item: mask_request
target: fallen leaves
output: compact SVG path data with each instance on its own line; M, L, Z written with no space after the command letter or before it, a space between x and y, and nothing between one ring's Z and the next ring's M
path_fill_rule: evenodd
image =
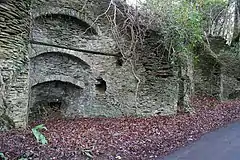
M50 143L44 146L37 143L31 133L31 129L35 124L34 124L26 130L12 130L8 132L4 132L0 133L0 152L10 159L26 158L31 159L37 158L42 159L85 159L92 156L96 160L107 159L148 160L163 156L170 153L178 148L198 139L202 135L219 127L229 123L240 119L240 101L232 101L221 103L217 100L206 97L202 98L199 97L192 100L192 102L196 108L195 114L186 114L167 116L160 116L145 118L124 117L120 118L113 118L109 119L105 118L83 118L72 120L47 120L41 122L49 129L42 132L47 138Z

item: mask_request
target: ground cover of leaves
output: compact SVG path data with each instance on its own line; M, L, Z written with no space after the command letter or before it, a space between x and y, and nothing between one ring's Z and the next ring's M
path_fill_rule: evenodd
M117 159L130 160L149 160L158 158L170 153L178 148L196 140L205 133L213 130L234 121L240 120L240 101L230 101L221 103L212 98L195 98L192 102L196 107L195 114L181 114L169 116L159 116L144 118L125 117L119 118L83 118L71 120L47 120L33 124L26 130L13 130L0 133L0 151L11 160L23 158L50 160L48 159L67 160L91 159L92 154L94 159L99 160ZM31 132L31 127L39 123L44 123L48 130L42 132L47 138L50 144L44 145L38 144Z

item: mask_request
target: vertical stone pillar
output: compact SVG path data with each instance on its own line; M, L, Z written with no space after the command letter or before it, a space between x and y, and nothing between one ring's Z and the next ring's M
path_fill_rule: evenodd
M186 56L186 59L184 63L179 64L178 79L179 77L179 91L178 96L179 94L178 103L178 112L187 112L191 111L190 100L191 97L194 91L193 74L193 61L192 54Z
M6 125L7 122L13 121L16 127L25 127L27 123L28 97L28 63L29 65L27 46L28 42L29 28L29 20L30 20L28 12L29 4L27 4L31 2L24 0L8 0L0 2L0 61L0 89L1 93L0 98L0 118L2 119L2 123L0 123L0 127Z

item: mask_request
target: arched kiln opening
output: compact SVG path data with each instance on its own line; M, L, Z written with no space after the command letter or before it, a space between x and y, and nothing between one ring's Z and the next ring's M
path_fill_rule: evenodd
M36 85L31 88L31 103L29 117L29 121L33 121L45 118L62 118L66 113L70 109L74 108L78 108L78 105L80 105L84 103L83 96L83 89L80 87L74 84L67 82L60 81L56 80L57 81L51 81L40 83Z

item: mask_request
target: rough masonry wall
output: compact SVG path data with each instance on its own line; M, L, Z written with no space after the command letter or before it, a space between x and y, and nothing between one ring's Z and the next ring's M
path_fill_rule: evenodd
M82 87L88 84L83 82L89 82L89 78L90 70L89 66L86 63L74 56L59 52L49 52L51 53L47 53L41 54L31 59L30 68L30 75L31 73L30 82L30 86L33 86L39 83L46 81L53 80L51 77L59 77L57 76L65 77L71 79L72 77L72 83Z
M193 96L194 90L194 70L193 57L193 53L188 53L190 54L184 55L181 56L186 58L182 60L185 62L183 62L178 64L178 69L179 67L178 74L178 81L179 85L178 98L178 111L181 112L191 112L193 108L192 107L190 103L191 101L191 97Z
M223 98L224 100L233 99L240 99L240 55L239 56L240 50L240 42L238 39L234 39L234 40L231 45L232 46L227 47L220 52L219 57L220 60L223 64L222 68L222 72L223 76L222 75L223 89Z
M146 39L145 44L143 48L141 57L140 57L139 61L141 65L137 67L139 69L141 81L139 89L139 105L142 110L143 114L148 115L160 114L161 115L173 114L177 112L178 94L179 93L178 68L169 61L168 55L168 51L165 50L163 46L162 46L157 43L160 38L155 32L150 32Z
M209 37L210 43L210 47L211 51L202 49L205 52L198 52L198 57L194 67L195 67L194 77L195 83L195 90L196 90L195 94L204 94L215 97L222 100L235 99L240 99L240 87L239 80L240 74L239 69L240 71L240 64L239 66L240 61L239 54L240 51L239 38L232 40L232 45L226 45L226 40L220 37Z
M28 64L27 39L29 34L28 30L29 24L29 14L28 16L29 5L26 1L18 0L20 1L12 0L0 2L0 89L1 93L0 98L0 117L4 115L8 117L14 122L16 127L25 127L27 122L27 114L28 92Z
M116 44L111 35L109 23L105 16L98 17L107 10L109 4L109 0L103 1L67 1L61 0L57 1L53 0L48 1L42 0L33 2L31 13L33 21L33 27L31 36L34 41L39 41L47 43L70 47L78 48L106 53L110 53L111 56L86 53L73 51L68 49L63 49L56 46L55 47L45 46L37 44L32 44L30 49L31 64L41 65L44 71L37 69L35 74L31 73L29 77L36 77L31 79L41 79L42 72L45 78L46 72L52 73L47 70L55 70L55 67L61 67L56 70L60 73L62 66L55 60L47 60L49 57L39 61L37 57L41 54L45 56L49 53L55 53L55 58L61 53L68 55L72 55L81 60L90 66L89 75L90 77L88 81L91 87L83 86L83 90L89 88L89 92L84 95L90 97L89 104L84 106L83 116L104 116L111 117L127 115L136 115L171 114L176 113L177 109L179 85L177 75L177 69L170 65L168 61L160 61L154 58L151 53L145 53L148 55L138 67L134 69L129 60L125 61L121 64L117 63L119 52L116 48ZM73 74L63 73L62 71L61 76L67 74L67 78L64 78L64 82L72 83L76 79ZM98 88L99 83L98 78L103 80L106 85L103 90ZM63 64L67 66L73 65L73 71L78 65L68 61ZM140 78L141 82L139 86L137 85L138 81L136 76ZM63 82L63 78L55 77ZM73 72L64 69L64 72ZM44 64L45 68L40 64ZM84 84L87 80L83 80ZM86 33L86 28L89 28Z
M83 83L89 83L90 87L83 86L83 90L89 88L88 93L84 92L89 98L89 105L85 105L83 110L83 116L111 116L132 115L135 111L133 107L136 104L133 101L135 95L134 91L136 87L136 80L131 71L131 67L128 63L124 63L123 66L117 66L117 56L96 55L87 53L72 51L71 50L32 44L30 50L31 64L39 65L43 67L44 72L43 76L44 78L47 71L51 74L48 70L57 71L52 68L62 66L55 60L46 60L49 59L45 57L43 62L36 62L40 60L37 58L40 54L45 55L47 53L54 52L57 57L58 54L73 55L78 59L83 61L90 66L89 79L83 79ZM90 10L86 13L80 10L82 4L79 1L70 3L63 1L56 4L52 0L51 2L33 3L32 15L34 20L32 34L33 40L70 47L78 48L112 54L118 54L115 49L115 43L109 36L108 28L101 19L94 25L92 25L92 31L84 33L85 29L91 26L93 20L97 17L97 14L88 12L93 10L88 7L97 7L90 2L86 7ZM63 61L62 63L67 66L73 65L71 71L61 68L63 67L58 68L57 73L62 76L68 74L64 82L71 82L76 80L75 75L81 75L76 71L79 65ZM96 86L99 82L97 80L100 76L106 83L106 91L103 92L98 90ZM43 72L38 69L37 68L35 76L31 72L30 77L37 77L29 79L40 79ZM76 69L74 74L70 73ZM44 64L45 68L40 64ZM60 73L60 69L64 69ZM96 3L100 3L97 0Z
M223 86L222 75L223 77L222 63L219 59L218 56L222 49L226 48L225 40L220 37L209 37L209 42L210 46L198 46L198 48L196 48L196 54L195 52L196 57L194 63L194 84L195 88L194 89L195 95L204 95L214 97L220 100L222 100Z
M89 28L91 24L86 24L86 22L84 22L70 15L60 15L63 14L67 14L69 13L58 13L58 8L57 10L53 10L53 13L48 15L38 17L34 19L32 33L32 38L36 41L44 41L42 42L48 43L67 46L70 47L92 50L94 47L94 50L105 52L110 52L114 46L113 41L113 40L105 36L98 36L94 28ZM66 12L69 10L71 9L67 9Z
M230 0L228 6L219 13L218 12L214 18L214 21L212 26L210 26L210 33L209 33L213 39L218 40L219 38L225 40L224 44L218 45L215 44L210 42L211 46L215 46L219 50L223 49L223 52L215 52L218 56L218 58L222 64L223 64L221 69L222 71L222 96L223 100L232 99L240 99L240 86L239 82L240 72L240 55L239 57L240 49L240 4L239 6L240 1L238 0ZM232 50L232 48L235 48L235 51Z
M240 99L240 81L235 78L228 75L224 75L222 76L223 86L223 100L236 99Z
M111 36L111 28L108 23L106 17L100 15L107 10L109 4L109 0L100 1L96 0L86 1L73 0L69 1L63 0L32 0L31 17L31 30L30 39L36 41L63 46L78 48L106 53L110 53L112 55L99 55L73 51L69 49L63 49L59 47L53 47L34 44L29 45L29 55L26 48L28 42L29 22L30 18L28 14L29 4L25 1L18 1L10 0L5 3L0 2L0 60L1 64L0 83L0 116L10 123L11 118L17 126L26 126L28 114L27 101L31 109L30 114L38 110L37 105L44 106L50 104L55 104L60 105L62 112L65 116L73 115L88 116L104 116L111 117L127 115L136 115L171 114L176 113L179 102L188 102L193 87L192 82L192 66L177 68L171 64L171 62L165 59L161 59L162 54L166 59L165 51L153 51L151 50L154 45L150 45L143 49L145 53L136 68L129 61L125 61L121 64L118 63L118 52L116 44ZM211 56L199 55L199 63L195 67L195 80L200 78L200 81L195 81L196 85L195 89L197 93L206 94L220 98L224 84L222 86L221 71L220 66ZM28 83L28 55L30 58L30 78ZM150 44L154 44L156 36L147 42ZM141 82L139 86L136 76L140 78ZM192 63L190 57L188 64ZM104 87L99 89L99 85ZM230 91L226 91L229 96Z
M85 94L82 88L70 83L54 80L56 81L50 81L42 83L32 87L31 97L33 106L29 115L29 121L43 118L44 109L46 111L48 111L48 115L50 116L54 115L56 111L52 110L51 112L50 107L58 107L57 109L61 111L60 116L59 114L60 117L64 115L65 116L72 117L76 116L83 115L84 107L88 101L83 94ZM48 106L51 105L53 106ZM53 117L48 117L51 118Z
M30 68L30 86L32 91L30 104L31 108L30 110L34 110L35 108L39 108L42 103L45 104L45 108L48 103L60 103L65 104L63 113L67 115L72 115L74 114L79 115L83 115L83 106L87 106L91 101L89 94L90 88L90 69L88 65L84 62L76 57L64 53L54 52L52 53L47 53L41 54L31 59ZM60 87L63 83L65 86L68 81L69 87L65 87L67 91ZM55 81L62 81L55 86ZM74 107L80 109L75 111ZM49 86L43 85L47 83ZM57 98L54 98L54 93ZM72 86L76 86L74 88L70 86Z
M219 63L210 55L205 54L201 54L198 56L198 60L195 64L194 69L194 78L195 94L198 95L205 95L214 97L218 99L221 99L222 94L221 91L222 84L221 73L221 67Z

